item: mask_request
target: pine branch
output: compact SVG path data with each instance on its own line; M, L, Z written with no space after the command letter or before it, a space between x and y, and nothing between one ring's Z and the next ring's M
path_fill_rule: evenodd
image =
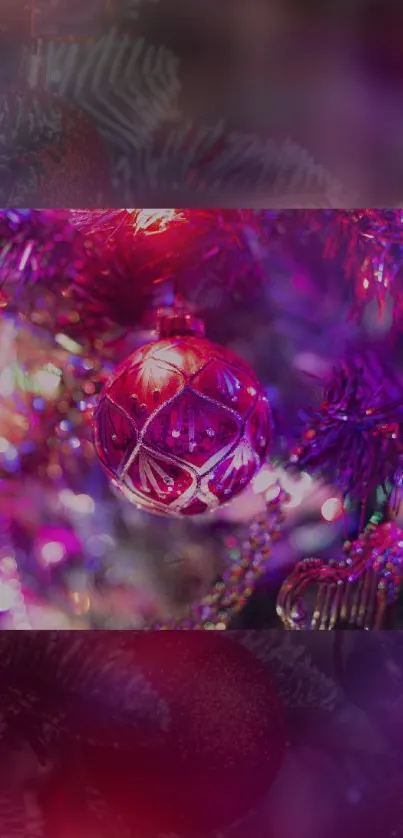
M86 43L65 43L49 42L46 54L46 85L60 96L70 98L94 120L104 138L112 147L125 151L131 148L142 148L162 123L171 118L180 87L177 74L178 61L167 49L146 44L144 39L133 40L129 35L121 35L115 27L103 37Z
M154 691L136 661L135 655L118 648L112 637L109 643L108 633L97 638L77 635L74 639L68 634L53 632L24 634L3 632L0 638L0 698L7 726L16 722L17 729L29 736L33 749L46 743L59 734L78 736L70 725L68 708L73 705L85 708L90 701L93 715L100 709L117 731L126 720L126 731L131 728L138 739L141 730L147 739L148 731L163 731L169 726L169 713L165 700ZM93 741L89 730L79 735Z
M44 838L44 825L42 820L38 814L27 811L22 795L18 795L17 800L7 796L0 796L0 834L6 838Z
M341 692L338 686L318 668L304 646L294 642L294 637L282 632L259 632L254 630L246 632L231 631L231 637L246 647L258 658L276 673L276 681L279 692L288 708L305 709L309 708L332 712L340 702Z
M214 127L203 127L196 129L191 122L171 130L159 149L156 140L141 148L133 146L131 153L117 157L115 168L115 182L118 190L122 191L126 201L145 196L157 198L174 190L180 192L182 200L188 193L192 195L234 197L237 203L242 195L247 200L253 194L266 207L274 203L277 208L283 206L290 207L307 206L328 208L346 200L346 195L342 187L303 149L287 138L281 145L272 140L262 141L253 137L237 133L228 133L224 123L220 122Z
M3 206L12 204L25 207L25 199L30 189L34 189L38 172L38 158L33 156L50 144L53 148L63 140L61 132L63 118L60 103L53 101L43 101L42 97L33 91L22 92L18 90L10 94L6 93L0 94L0 196ZM17 192L16 183L21 186Z

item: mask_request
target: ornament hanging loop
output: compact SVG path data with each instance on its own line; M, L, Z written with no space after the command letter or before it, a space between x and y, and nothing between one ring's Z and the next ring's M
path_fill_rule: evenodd
M167 339L179 336L192 336L205 337L205 326L202 320L193 316L190 312L185 310L176 310L169 312L159 312L157 318L157 329L160 339Z

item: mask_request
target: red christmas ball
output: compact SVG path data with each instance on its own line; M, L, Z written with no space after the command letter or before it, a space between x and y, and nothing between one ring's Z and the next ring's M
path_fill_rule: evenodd
M0 195L3 206L20 206L65 207L81 205L99 205L108 188L109 160L96 128L83 111L45 90L27 88L0 94L0 108L2 116L2 131L3 143L0 149Z
M107 747L83 746L71 763L61 764L60 781L49 796L47 811L51 834L69 837L72 829L77 838L88 836L88 812L78 806L73 819L74 805L79 803L83 776L99 796L110 821L121 824L120 834L150 838L172 834L183 836L212 833L247 816L266 796L281 766L285 750L285 725L283 708L268 668L240 644L220 633L198 632L162 634L139 632L122 638L126 653L126 680L132 678L131 667L139 667L150 688L150 694L159 696L166 706L166 722L158 737L151 732L148 746L145 733L138 745L129 731L126 739L124 728L116 734L118 747L112 748L110 732L106 732ZM110 832L99 824L97 834L100 838L109 838ZM82 771L77 771L77 757Z
M95 444L101 462L113 481L133 503L152 512L182 515L194 515L213 509L230 500L244 489L262 464L272 440L271 412L263 388L252 369L232 352L200 336L183 336L159 340L136 351L124 361L107 383L95 413Z

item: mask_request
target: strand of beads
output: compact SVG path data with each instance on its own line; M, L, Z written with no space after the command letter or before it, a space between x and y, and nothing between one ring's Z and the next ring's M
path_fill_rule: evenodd
M265 571L271 557L274 543L278 540L284 517L283 508L288 499L287 493L278 486L277 494L268 500L264 513L251 524L247 538L237 553L237 557L216 582L211 592L198 603L193 606L188 617L178 622L172 621L152 626L153 630L193 630L197 629L212 630L226 630L232 618L240 612L253 592L258 581Z

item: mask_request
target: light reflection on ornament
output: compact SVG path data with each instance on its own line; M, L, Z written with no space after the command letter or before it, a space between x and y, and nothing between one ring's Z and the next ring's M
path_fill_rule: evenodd
M323 504L321 508L321 512L322 518L326 521L330 522L335 521L340 518L343 513L343 505L340 499L334 497L326 500Z
M134 229L137 232L142 231L151 234L159 233L167 229L170 223L174 220L185 220L183 214L176 209L127 209L127 212L133 215Z

